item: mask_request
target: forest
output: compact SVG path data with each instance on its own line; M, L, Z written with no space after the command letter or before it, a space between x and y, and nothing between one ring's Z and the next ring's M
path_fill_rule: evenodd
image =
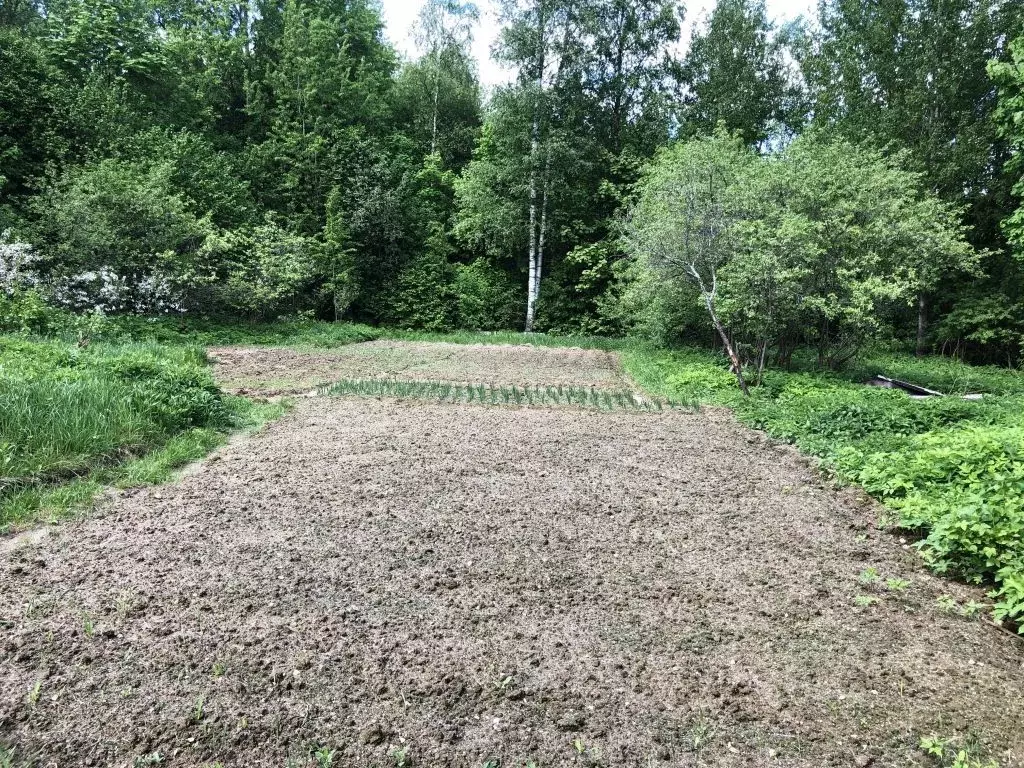
M404 61L384 36L380 8L365 0L1 0L0 5L0 320L6 329L45 328L51 310L252 320L305 317L429 331L522 329L563 334L632 335L664 342L722 343L742 365L786 364L796 350L812 349L823 367L840 368L871 343L1014 366L1024 341L1024 159L1024 8L1009 0L822 0L815 17L775 26L758 0L720 0L706 18L689 19L682 5L668 0L502 0L494 57L516 73L514 81L485 94L468 48L479 8L452 0L429 0L415 23L420 57Z

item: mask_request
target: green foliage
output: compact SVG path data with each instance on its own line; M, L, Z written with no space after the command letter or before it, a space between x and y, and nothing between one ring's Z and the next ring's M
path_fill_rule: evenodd
M384 332L364 325L315 321L302 316L280 319L271 323L246 323L213 321L190 316L151 318L121 316L110 320L107 338L158 342L167 344L208 346L221 345L280 345L334 347L381 338Z
M455 265L452 287L455 293L457 307L458 327L478 331L505 330L520 326L522 311L519 287L514 285L505 271L496 268L484 259L477 259L470 263Z
M683 126L689 135L711 135L720 123L730 132L735 132L751 145L765 142L771 135L780 133L788 123L796 122L796 90L791 84L784 57L784 39L773 32L763 0L718 0L703 28L696 31L683 65L683 77L689 87L684 101Z
M959 300L947 314L936 324L935 334L943 347L964 358L981 350L988 351L989 357L1012 366L1024 356L1024 301L1013 302L1005 293L993 291L978 295L968 295Z
M642 179L632 216L629 242L645 266L668 281L695 283L719 335L734 337L760 360L767 348L775 348L783 362L801 343L816 347L820 365L838 369L850 361L867 341L885 334L897 312L949 271L973 272L978 255L967 245L957 211L924 190L920 176L906 172L875 151L815 135L802 136L774 157L758 158L742 152L729 137L721 135L678 145L662 154Z
M766 341L788 347L800 341L816 346L821 364L839 368L857 354L865 341L883 335L899 308L908 306L921 291L933 288L940 275L957 270L970 273L977 267L977 255L966 243L958 212L925 191L921 177L904 170L875 151L809 134L792 143L779 157L752 166L735 193L738 222L734 231L735 254L722 273L722 312L735 328L761 343Z
M1010 61L991 61L988 66L989 75L999 88L999 101L995 116L1001 134L1014 151L1006 161L1006 169L1014 181L1013 193L1019 198L1024 198L1024 112L1024 36L1010 44ZM1024 204L1021 204L1002 224L1005 233L1014 246L1017 259L1024 259Z
M309 307L311 286L317 277L318 246L312 239L287 231L269 217L255 228L227 232L210 245L210 249L218 254L227 276L212 287L222 306L239 314L258 319L276 318L281 315L294 314Z
M58 342L32 342L6 337L0 340L0 470L5 481L0 493L6 493L8 488L75 472L160 443L182 430L227 424L228 415L217 387L203 365L202 354L191 348L170 349L147 345L118 345L92 344L84 349Z
M935 764L941 766L948 766L948 768L999 768L998 762L993 759L983 759L978 753L976 741L973 737L963 740L942 738L935 735L920 738L918 748L928 756L935 758Z
M0 332L22 332L45 333L51 330L60 320L62 313L46 303L38 291L26 289L16 289L8 293L0 292Z
M208 227L192 213L171 181L172 168L168 163L151 166L106 158L96 163L71 169L53 181L39 202L38 241L48 258L50 271L93 270L104 267L123 272L181 271L181 262L197 252L209 233Z

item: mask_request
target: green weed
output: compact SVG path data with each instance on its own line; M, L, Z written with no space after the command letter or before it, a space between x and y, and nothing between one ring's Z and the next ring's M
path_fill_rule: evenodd
M911 581L898 578L888 578L886 581L886 586L889 591L900 593L906 591L911 584Z
M926 755L935 759L935 764L949 768L999 768L998 762L993 759L985 759L978 755L978 747L970 740L962 746L956 746L954 739L943 738L933 735L920 738L919 747Z
M403 746L392 750L391 755L394 760L395 768L407 768L407 766L411 764L411 758L409 754L410 748L407 744Z
M314 759L318 768L331 768L334 764L336 754L336 750L332 750L325 746L322 746L315 750L313 754Z
M859 574L858 578L858 582L863 585L868 585L876 583L879 579L879 573L874 567L868 567Z

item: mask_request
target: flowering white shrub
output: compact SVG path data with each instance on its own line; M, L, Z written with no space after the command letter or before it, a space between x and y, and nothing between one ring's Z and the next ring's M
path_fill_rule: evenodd
M109 267L68 275L43 276L35 269L41 260L31 244L11 240L10 231L4 231L0 236L0 291L10 297L18 289L29 289L37 291L49 305L78 312L88 311L100 314L173 312L184 311L183 293L169 277L160 274L136 275L120 274Z
M0 233L0 288L5 294L10 295L18 288L38 286L39 279L33 270L32 265L36 260L33 248L29 243L12 241L10 230Z
M127 313L142 314L185 311L183 294L169 277L157 274L139 275L120 274L109 267L100 267L95 270L72 275L55 277L47 281L46 289L50 302L57 306L74 311L97 311L107 314Z

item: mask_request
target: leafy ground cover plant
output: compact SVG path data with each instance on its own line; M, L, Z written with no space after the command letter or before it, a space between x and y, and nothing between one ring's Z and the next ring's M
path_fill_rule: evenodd
M623 353L624 366L646 389L656 394L733 407L740 420L821 459L823 466L844 480L857 483L895 512L898 526L919 533L918 547L927 564L938 572L975 582L993 584L994 618L1022 625L1024 618L1024 423L1024 376L1014 370L970 366L946 359L919 359L889 354L876 355L839 374L807 370L771 371L744 401L732 385L724 356L696 350L660 351L637 347ZM981 400L966 400L956 396L915 400L898 391L867 387L859 383L878 372L952 393L984 393Z

